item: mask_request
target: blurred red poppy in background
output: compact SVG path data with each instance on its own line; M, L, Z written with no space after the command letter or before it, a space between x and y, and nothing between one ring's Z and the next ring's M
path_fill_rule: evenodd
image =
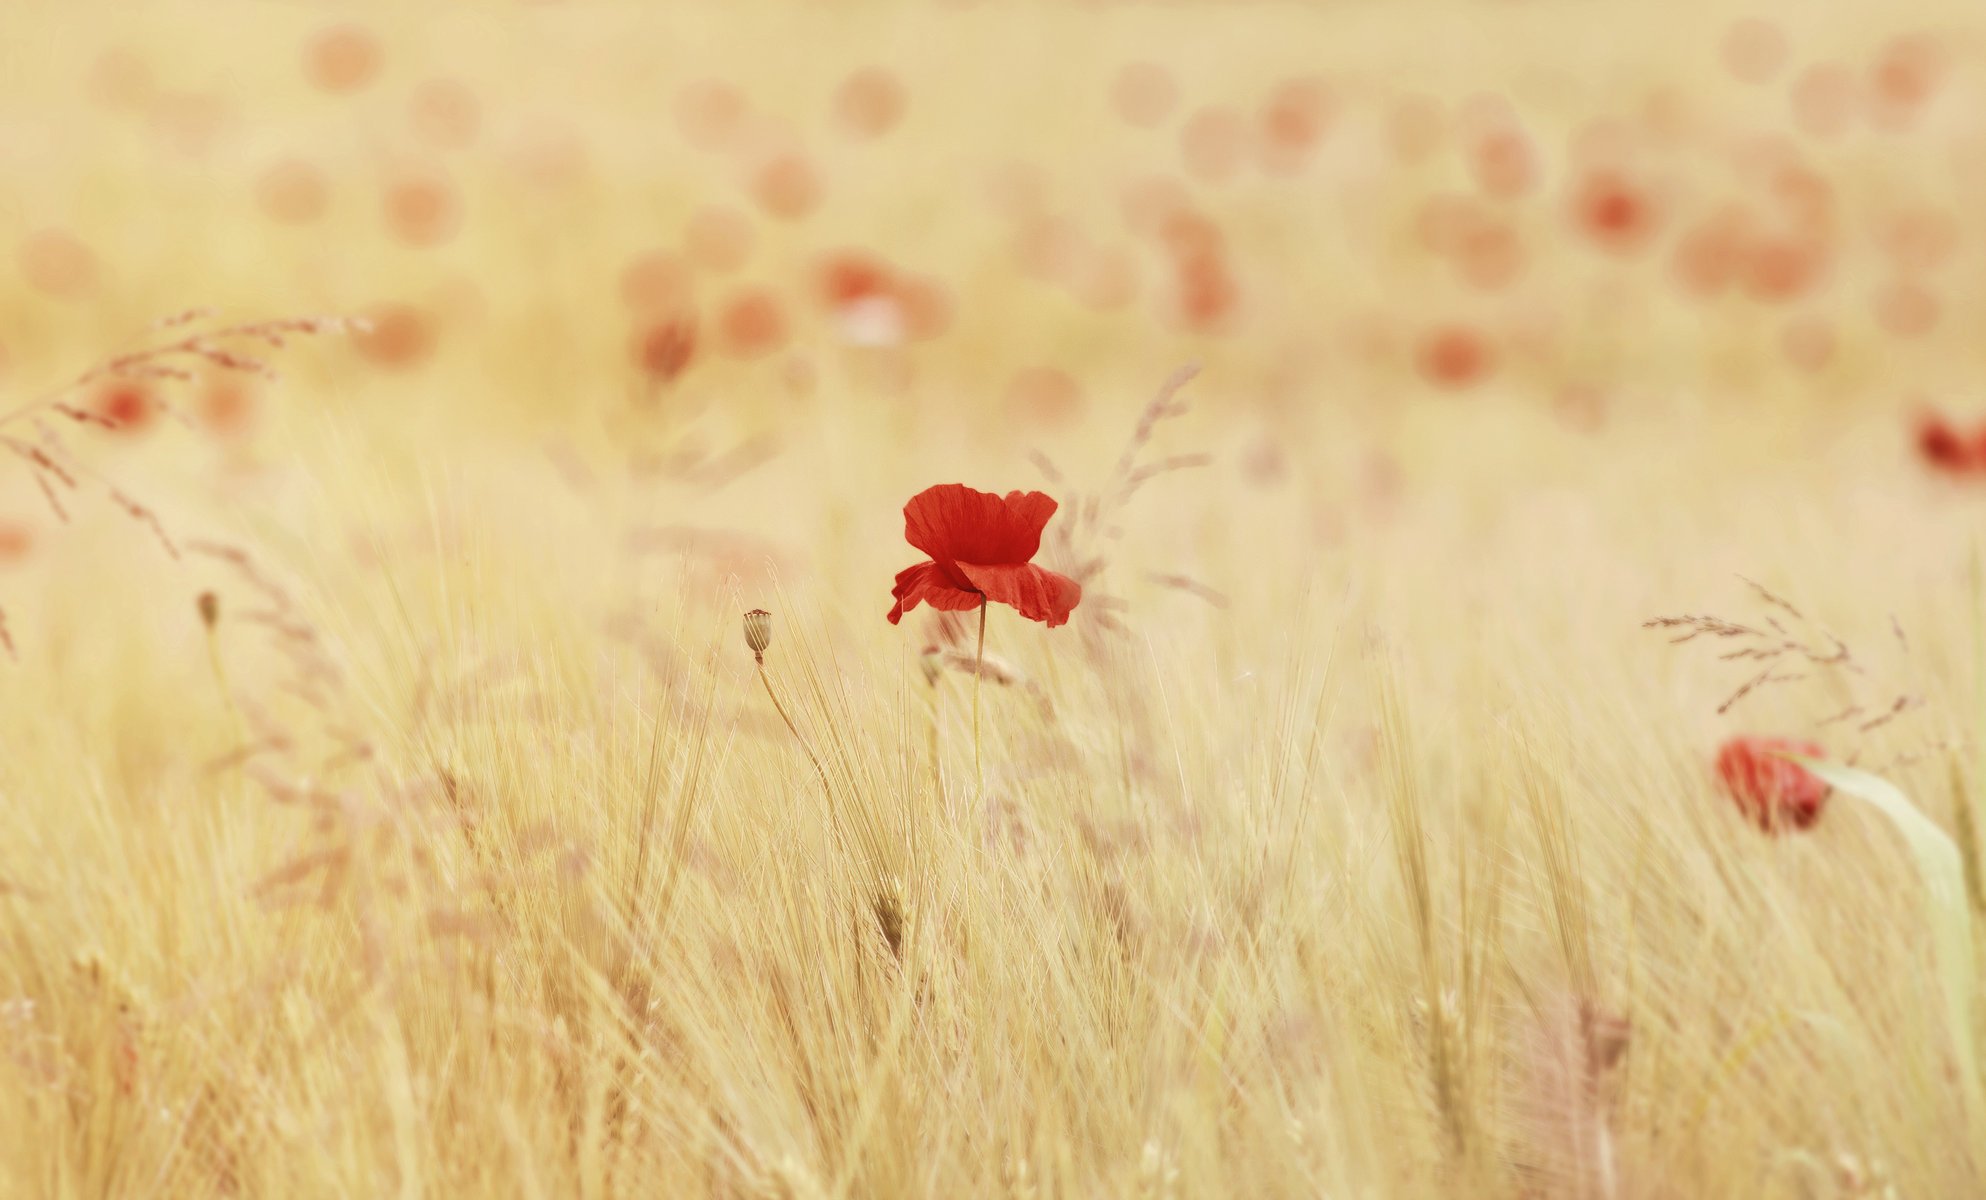
M1983 461L1962 433L1943 414L1927 411L1920 414L1917 420L1917 446L1919 453L1928 465L1940 471L1960 473L1977 469ZM1986 438L1979 438L1979 442L1986 443Z
M1013 491L1003 497L955 483L933 486L914 496L904 509L906 541L932 557L898 573L892 592L897 602L887 616L893 625L921 602L941 611L966 611L991 601L1010 605L1026 617L1052 627L1064 624L1081 597L1081 586L1068 577L1032 564L1046 524L1059 505L1045 493Z
M1784 738L1741 736L1726 741L1717 755L1716 769L1720 782L1746 815L1768 833L1810 828L1818 819L1830 790L1826 784L1798 764L1781 755L1789 753L1820 759L1824 750L1815 743Z

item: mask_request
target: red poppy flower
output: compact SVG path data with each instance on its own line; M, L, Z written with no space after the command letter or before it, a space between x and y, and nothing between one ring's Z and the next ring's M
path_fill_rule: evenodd
M1724 787L1748 817L1769 833L1808 828L1817 821L1830 790L1826 784L1801 766L1780 755L1787 752L1817 758L1824 754L1816 743L1781 738L1759 737L1735 737L1723 744L1716 761L1716 771Z
M1044 527L1059 504L1045 493L1012 491L1003 497L957 484L942 484L921 491L904 507L906 541L932 557L896 574L893 592L896 603L887 616L893 625L921 602L941 611L966 611L990 601L1011 605L1024 616L1052 627L1064 624L1081 597L1081 586L1072 579L1032 564Z

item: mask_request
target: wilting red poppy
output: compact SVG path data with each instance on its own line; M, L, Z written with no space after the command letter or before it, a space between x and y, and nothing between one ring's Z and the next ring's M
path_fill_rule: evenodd
M893 625L921 602L941 611L966 611L991 601L1010 605L1026 617L1052 627L1064 624L1081 599L1082 587L1072 579L1032 564L1044 527L1059 505L1045 493L1012 491L1003 497L957 484L941 484L918 493L904 508L906 541L932 557L897 573L892 591L896 603L887 616Z
M1721 784L1748 817L1769 833L1808 828L1818 820L1830 790L1825 783L1798 764L1782 756L1785 752L1819 759L1824 753L1816 743L1782 738L1740 736L1728 740L1719 751L1715 766Z

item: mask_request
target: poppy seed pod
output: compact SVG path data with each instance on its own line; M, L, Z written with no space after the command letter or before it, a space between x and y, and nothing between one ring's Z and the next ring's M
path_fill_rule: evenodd
M771 633L771 612L761 609L754 609L743 614L743 627L747 646L754 653L756 661L763 663L763 653L769 644Z

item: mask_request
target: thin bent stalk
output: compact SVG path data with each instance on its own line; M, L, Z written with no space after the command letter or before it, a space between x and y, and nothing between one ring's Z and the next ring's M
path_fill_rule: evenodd
M976 798L984 800L984 779L981 761L980 728L980 694L983 671L983 655L988 603L983 596L979 611L978 635L975 652L973 694L973 736L976 785Z

